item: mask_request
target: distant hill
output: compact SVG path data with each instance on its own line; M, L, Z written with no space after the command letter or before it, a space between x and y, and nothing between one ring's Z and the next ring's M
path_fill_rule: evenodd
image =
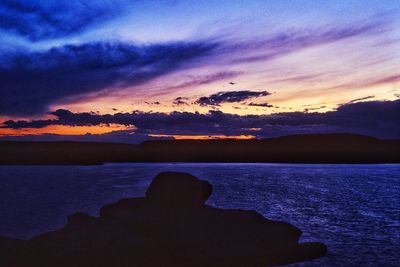
M0 164L14 164L18 165L27 164L39 165L54 164L77 164L81 165L100 164L107 162L264 162L287 163L400 163L400 140L382 140L366 136L346 134L310 134L308 135L296 135L265 139L245 140L224 139L220 140L169 140L147 141L137 145L114 143L55 142L0 142Z

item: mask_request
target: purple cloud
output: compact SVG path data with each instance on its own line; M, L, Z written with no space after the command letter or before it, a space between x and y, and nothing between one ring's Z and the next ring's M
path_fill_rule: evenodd
M241 102L248 99L271 95L270 94L270 93L266 91L255 91L244 90L240 91L219 92L206 97L201 97L194 103L196 103L202 106L208 106L206 105L215 106L219 105L222 103L230 103Z
M67 110L58 110L52 113L58 118L51 120L15 121L11 120L4 122L3 128L12 128L16 129L27 128L40 128L49 125L58 125L83 126L115 123L124 125L135 126L135 134L147 135L152 134L183 135L214 135L218 134L231 135L251 134L260 138L291 134L306 133L351 133L369 135L381 138L400 138L400 122L398 118L400 111L400 100L394 101L379 101L361 102L342 105L337 110L324 113L310 112L286 112L267 115L238 115L224 113L220 111L210 111L206 114L183 112L162 113L144 112L135 111L131 113L118 113L113 115L107 114L103 115L92 113L74 113ZM253 130L259 128L258 132Z

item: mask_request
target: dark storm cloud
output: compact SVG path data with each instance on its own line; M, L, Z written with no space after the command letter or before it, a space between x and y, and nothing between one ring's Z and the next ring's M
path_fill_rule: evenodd
M44 52L20 52L12 54L0 55L0 115L29 115L47 112L47 108L50 104L73 97L77 97L89 93L94 93L110 87L116 88L137 85L166 74L177 70L181 67L189 67L188 63L196 64L192 61L206 55L217 46L211 43L188 43L179 42L160 45L137 46L123 43L91 43L79 45L69 45L53 48Z
M253 98L270 95L270 93L266 91L260 91L262 92L255 91L244 90L240 91L219 92L206 97L201 97L194 103L196 103L203 106L210 105L218 105L222 103L228 103L241 102L248 99Z
M70 0L66 1L60 0L2 0L0 3L0 29L18 34L31 40L36 41L67 36L72 34L81 32L91 26L109 19L117 15L120 10L118 3L101 0Z
M201 134L206 135L220 134L229 135L251 134L260 137L268 137L288 134L311 133L352 133L369 135L384 138L400 138L400 122L398 118L400 113L400 100L394 101L377 101L353 103L340 106L337 110L324 113L285 112L266 115L247 115L243 116L224 113L220 111L210 111L206 114L184 112L160 113L149 113L136 111L131 113L122 113L101 115L93 113L75 113L65 110L58 110L53 113L57 118L53 120L13 121L4 122L5 128L39 128L49 125L95 125L112 123L136 126L135 133L140 134L151 134L188 135L192 134L197 135ZM255 131L258 127L260 131Z

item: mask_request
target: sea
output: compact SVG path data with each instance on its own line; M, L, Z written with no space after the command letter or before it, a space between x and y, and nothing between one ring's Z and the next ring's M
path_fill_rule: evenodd
M153 177L161 171L173 171L186 172L208 181L213 185L213 192L207 204L221 208L256 210L268 219L289 222L303 231L301 241L315 241L324 242L328 247L329 252L325 257L291 266L400 266L400 164L316 164L220 163L122 163L90 166L0 166L0 236L28 239L36 235L61 228L66 222L67 215L76 212L84 212L96 216L103 205L124 198L143 196Z

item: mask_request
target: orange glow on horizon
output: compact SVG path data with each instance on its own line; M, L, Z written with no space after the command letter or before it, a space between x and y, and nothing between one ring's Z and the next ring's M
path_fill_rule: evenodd
M149 134L149 136L154 137L169 137L173 138L177 140L204 140L223 139L240 139L244 140L251 139L255 139L256 137L252 135L203 135L177 135L159 134Z
M0 128L0 136L12 136L35 135L47 134L68 135L81 135L90 134L95 135L109 133L114 131L129 130L135 129L133 128L135 127L116 124L109 124L111 125L101 124L103 125L91 126L74 126L56 125L52 125L41 128L28 128L18 129L4 128Z

